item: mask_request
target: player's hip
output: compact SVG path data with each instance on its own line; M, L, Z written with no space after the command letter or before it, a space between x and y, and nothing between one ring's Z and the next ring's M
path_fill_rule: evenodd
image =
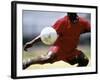
M52 48L50 49L54 54L55 55L57 60L69 60L75 57L76 56L78 56L81 52L81 51L77 49L69 50L64 50L59 48L61 47L56 47L58 46L54 47L50 47Z

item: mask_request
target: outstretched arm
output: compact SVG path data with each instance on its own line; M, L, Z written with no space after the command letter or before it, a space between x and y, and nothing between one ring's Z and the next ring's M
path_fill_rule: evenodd
M83 20L82 24L83 30L82 28L82 33L90 32L91 30L91 26L89 21L85 20Z
M28 42L24 45L24 49L26 52L28 48L32 47L34 43L40 41L40 35L38 36L29 42Z

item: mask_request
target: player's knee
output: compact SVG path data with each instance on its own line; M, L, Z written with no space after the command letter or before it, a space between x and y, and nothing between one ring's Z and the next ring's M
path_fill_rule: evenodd
M49 59L52 58L45 55L41 55L38 60L38 63L41 64L49 63Z
M89 62L89 59L86 57L85 57L79 61L79 65L77 66L87 66Z
M51 57L52 56L45 55L41 55L39 59L42 61L45 61L50 59Z
M79 57L78 56L78 61L79 65L77 66L87 66L89 62L89 60L87 56L82 52L81 53Z

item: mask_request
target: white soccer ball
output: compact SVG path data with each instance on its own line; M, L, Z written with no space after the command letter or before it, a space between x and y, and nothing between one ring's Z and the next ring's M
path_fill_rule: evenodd
M41 32L40 34L41 40L44 44L48 45L52 45L56 40L58 36L57 37L57 33L56 30L51 27L45 27Z

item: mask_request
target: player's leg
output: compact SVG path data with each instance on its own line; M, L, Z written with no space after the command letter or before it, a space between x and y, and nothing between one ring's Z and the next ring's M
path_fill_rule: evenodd
M82 66L87 66L89 62L89 60L87 56L82 52L81 53L77 58L77 62L79 67Z
M34 64L42 64L49 63L53 63L54 60L52 60L56 57L55 56L52 51L50 51L46 54L48 55L42 55L36 58L32 58L25 61L23 61L23 69L25 69L31 65Z
M87 56L81 51L77 50L73 51L72 53L76 54L73 58L67 61L67 62L71 64L71 65L78 64L78 66L87 66L89 62L89 60Z

